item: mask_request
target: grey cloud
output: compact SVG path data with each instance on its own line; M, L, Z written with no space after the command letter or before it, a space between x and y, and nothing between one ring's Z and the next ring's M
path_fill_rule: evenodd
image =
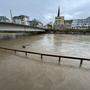
M61 15L64 15L66 19L81 18L90 16L90 0L2 0L0 4L0 15L5 15L9 17L10 17L9 10L10 9L12 9L13 15L17 15L24 14L30 16L30 19L36 18L44 22L46 22L53 21L55 16L57 15L57 9L59 4L61 7Z

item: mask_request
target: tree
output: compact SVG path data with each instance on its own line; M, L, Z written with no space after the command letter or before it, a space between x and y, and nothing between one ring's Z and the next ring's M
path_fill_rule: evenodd
M39 21L35 19L31 21L30 22L30 26L34 27L38 27L37 26L39 22Z

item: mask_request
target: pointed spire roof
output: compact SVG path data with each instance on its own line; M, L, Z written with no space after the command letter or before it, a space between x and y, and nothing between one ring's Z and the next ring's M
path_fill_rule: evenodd
M58 8L58 12L57 17L60 17L60 5Z

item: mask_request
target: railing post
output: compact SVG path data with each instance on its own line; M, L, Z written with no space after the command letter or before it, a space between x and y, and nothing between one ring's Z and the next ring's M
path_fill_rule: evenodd
M26 57L27 56L27 52L25 52Z
M59 57L58 65L59 63L60 65L61 59L61 57Z
M43 59L43 55L41 53L41 61Z
M43 55L41 53L41 61L43 59Z
M15 53L16 55L16 51L15 49Z
M80 67L81 67L83 63L83 60L81 59L79 68Z

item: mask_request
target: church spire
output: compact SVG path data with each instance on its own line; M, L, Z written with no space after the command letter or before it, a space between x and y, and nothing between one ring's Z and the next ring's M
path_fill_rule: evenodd
M58 12L57 17L60 17L60 5L58 8Z

